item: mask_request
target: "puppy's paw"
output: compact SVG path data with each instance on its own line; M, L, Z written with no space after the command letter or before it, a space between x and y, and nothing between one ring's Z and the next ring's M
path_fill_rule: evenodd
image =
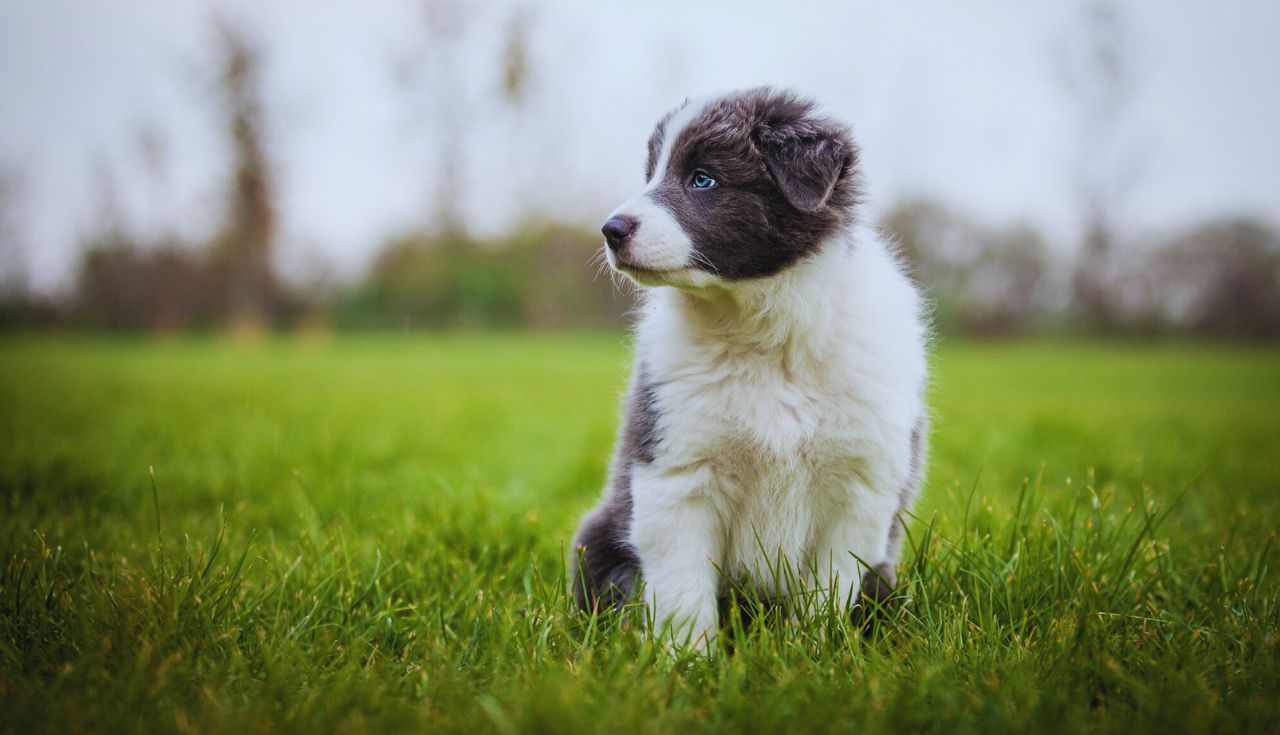
M852 621L855 626L861 628L866 635L871 634L878 620L885 616L895 603L896 571L891 563L882 562L866 572L863 577L859 597L852 611Z

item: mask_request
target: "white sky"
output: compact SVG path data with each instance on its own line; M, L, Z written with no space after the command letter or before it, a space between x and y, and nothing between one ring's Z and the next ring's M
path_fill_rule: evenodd
M620 4L565 0L524 4L532 20L533 95L523 110L504 108L497 95L500 57L514 0L467 3L471 19L458 51L460 113L467 129L461 196L473 228L495 233L538 211L591 227L640 183L645 140L656 117L688 95L765 83L798 88L850 123L861 145L872 209L883 209L905 195L931 195L992 221L1029 220L1062 242L1075 236L1073 170L1137 171L1131 191L1117 201L1117 214L1131 231L1168 228L1214 214L1251 214L1280 221L1280 2L1121 2L1132 89L1110 145L1086 145L1079 134L1080 113L1058 79L1055 50L1080 42L1080 4L978 2L657 2ZM20 175L18 226L26 270L41 289L67 284L83 237L103 208L102 183L112 181L121 217L134 228L199 235L209 230L219 213L227 151L212 101L214 12L240 20L264 45L272 157L279 170L283 263L295 275L317 254L346 274L356 273L385 238L428 220L434 188L435 121L426 91L410 92L397 80L395 65L430 63L419 2L238 2L134 0L0 0L0 165ZM163 145L163 166L148 174L138 141L145 128Z

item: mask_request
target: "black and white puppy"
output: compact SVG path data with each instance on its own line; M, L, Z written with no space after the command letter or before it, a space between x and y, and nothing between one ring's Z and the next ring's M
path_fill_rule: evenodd
M902 541L900 512L910 506L921 480L926 438L926 332L920 296L879 233L857 220L858 153L845 127L816 113L814 105L789 93L763 88L687 102L659 121L649 141L645 188L614 210L603 227L608 263L646 289L635 335L635 365L605 498L577 530L575 595L584 610L626 603L642 573L654 621L676 636L703 646L716 635L719 603L729 579L749 580L770 595L785 596L793 590L771 588L780 559L802 575L802 582L849 606L860 590L880 600L889 594Z

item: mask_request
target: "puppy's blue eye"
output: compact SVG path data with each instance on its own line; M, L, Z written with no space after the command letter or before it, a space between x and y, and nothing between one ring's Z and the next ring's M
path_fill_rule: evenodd
M704 171L698 170L693 173L690 182L691 186L696 189L709 189L716 185L716 181Z

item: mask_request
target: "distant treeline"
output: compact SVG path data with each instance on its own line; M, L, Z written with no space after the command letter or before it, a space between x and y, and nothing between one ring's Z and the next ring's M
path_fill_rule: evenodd
M1280 234L1267 224L1250 218L1226 218L1203 222L1176 231L1119 241L1110 232L1092 232L1085 248L1053 249L1040 233L1028 225L996 227L977 222L930 201L919 200L896 207L884 218L883 227L895 238L917 281L926 289L934 305L936 326L943 332L979 334L1056 333L1157 335L1176 334L1252 339L1280 337Z
M283 329L305 326L342 329L603 328L622 326L634 298L591 258L601 246L597 232L556 225L529 225L502 239L484 240L455 236L406 235L389 241L362 276L347 284L291 285L275 273L268 259L227 241L245 228L226 227L211 243L139 242L115 231L86 247L71 295L58 301L9 298L0 304L0 320L9 325L46 325L152 331L253 327ZM893 209L881 222L934 305L936 326L943 333L1002 335L1048 333L1190 335L1254 339L1280 336L1280 237L1274 229L1246 218L1214 221L1110 250L1104 261L1083 265L1052 249L1037 231L1027 226L994 227L978 223L929 201L914 201Z

